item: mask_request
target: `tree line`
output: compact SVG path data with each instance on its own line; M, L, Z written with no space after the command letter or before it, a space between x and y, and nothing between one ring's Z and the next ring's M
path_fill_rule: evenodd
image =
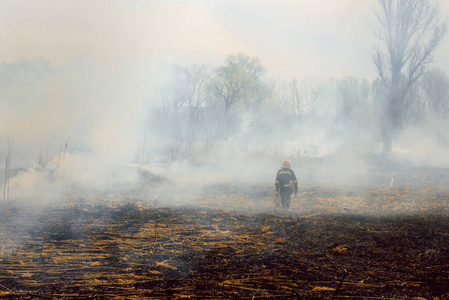
M214 67L204 64L173 67L169 84L161 92L158 104L154 108L151 119L153 131L169 144L172 158L191 155L192 147L207 143L221 143L240 139L246 142L270 140L274 142L284 139L302 139L298 132L318 127L330 138L338 138L366 147L382 144L382 150L385 155L391 154L395 137L406 127L426 128L437 143L447 143L449 137L444 133L448 123L449 103L449 80L446 74L437 68L430 68L434 52L447 31L447 23L440 20L438 4L427 0L378 0L378 9L375 14L378 22L374 32L380 43L373 53L373 61L379 76L372 82L355 77L293 80L287 81L270 78L266 69L258 58L243 54L235 54L227 56L223 65Z
M341 139L369 147L383 142L383 136L386 124L385 108L388 104L389 91L381 78L376 78L373 82L353 77L292 80L288 81L270 78L259 59L242 54L228 55L224 64L214 68L207 65L173 66L170 81L162 90L151 114L151 125L152 133L158 135L172 151L172 158L193 154L186 150L207 143L222 143L238 140L247 142L280 141L287 139L301 139L301 134L295 134L297 128L320 127L330 138ZM396 117L395 131L408 126L427 128L439 142L448 142L449 136L445 136L445 129L449 120L449 77L439 69L432 69L422 75L401 100L402 106Z

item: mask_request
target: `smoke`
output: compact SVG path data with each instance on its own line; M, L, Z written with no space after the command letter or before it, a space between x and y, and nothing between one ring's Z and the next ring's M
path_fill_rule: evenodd
M125 164L134 160L144 138L144 124L148 114L147 103L152 83L150 74L152 70L150 66L130 67L106 66L94 59L79 59L55 68L43 60L20 61L9 64L3 64L0 71L4 78L0 92L2 113L4 117L0 126L1 156L3 162L7 156L7 143L10 143L11 168L29 169L29 171L18 175L12 182L15 192L26 194L27 190L39 189L44 190L61 189L56 182L45 184L44 173L55 173L66 181L79 186L102 189L120 182L128 183L134 180L133 175L123 169Z
M340 2L330 1L326 4L268 1L262 4L257 1L197 2L132 2L112 1L97 3L73 1L62 4L58 1L48 0L45 5L37 4L25 5L9 1L2 3L0 34L6 40L14 40L0 49L0 56L6 61L15 61L0 64L0 109L3 113L0 123L0 163L5 160L9 143L11 154L11 167L24 170L13 179L15 193L25 193L34 189L64 191L78 187L103 190L122 184L141 184L141 172L149 172L168 180L208 182L232 179L272 181L273 174L284 159L289 159L307 175L302 179L322 182L343 173L350 179L355 174L369 172L367 163L361 159L380 150L379 125L369 118L352 120L344 116L337 119L340 97L355 101L365 96L362 83L347 81L346 95L338 95L334 83L320 89L298 82L298 95L302 99L301 120L299 111L293 116L286 110L279 114L273 104L256 111L248 109L237 114L232 134L222 140L216 138L215 132L217 114L204 110L204 125L190 144L175 134L169 134L175 126L171 120L159 129L148 121L169 75L167 66L174 61L181 64L219 62L228 54L242 52L260 57L267 70L281 76L337 76L353 74L372 77L375 70L370 57L375 38L367 20L372 16L372 4L361 6L353 0ZM416 165L447 166L445 148L425 133L410 130L395 141L396 159ZM311 160L318 160L330 157L330 164L312 164ZM14 60L18 57L37 57L45 59ZM353 115L364 115L355 106ZM168 162L162 169L153 165ZM141 162L154 164L148 166L136 165ZM292 91L284 90L289 97Z
M233 134L226 139L208 138L215 124L206 122L201 138L190 143L173 144L173 137L155 133L156 128L148 121L161 88L168 80L167 64L137 64L132 60L108 66L94 59L80 59L55 67L42 60L20 61L10 64L3 64L1 70L5 78L0 88L1 108L6 113L0 128L2 161L6 158L6 144L10 143L11 167L22 169L11 181L11 197L35 199L55 199L66 193L78 191L145 187L141 198L145 199L158 192L168 194L174 190L173 185L177 184L194 196L202 194L202 186L219 182L260 182L272 189L275 173L284 159L290 159L302 184L364 185L373 168L372 157L382 148L374 120L341 120L335 117L338 112L334 85L328 86L316 100L317 105L307 118L292 115L282 116L268 104L255 111L243 110L236 114ZM395 142L395 160L417 166L449 166L443 145L439 144L423 129L409 127ZM150 184L160 189L150 190Z
M446 142L449 141L449 137L446 132L434 128L433 123L422 126L410 126L401 131L396 142L394 150L395 159L403 164L418 167L449 168L449 158L447 154L449 150L449 144ZM439 124L444 127L448 125Z

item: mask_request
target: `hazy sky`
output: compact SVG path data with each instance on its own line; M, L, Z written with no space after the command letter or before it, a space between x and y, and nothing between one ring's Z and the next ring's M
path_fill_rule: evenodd
M376 22L373 11L377 5L377 0L322 0L318 1L278 0L148 1L113 1L109 0L99 1L42 0L38 1L4 0L0 2L0 38L3 42L0 48L0 62L11 62L21 58L43 58L58 66L81 57L95 58L110 66L125 65L129 62L145 63L151 61L176 62L183 64L198 62L221 64L227 54L241 53L259 57L270 73L287 78L306 76L352 76L374 78L376 72L370 57L377 42L371 28ZM445 38L439 49L435 58L439 67L449 75L449 37ZM441 5L443 17L449 15L449 1L443 1Z

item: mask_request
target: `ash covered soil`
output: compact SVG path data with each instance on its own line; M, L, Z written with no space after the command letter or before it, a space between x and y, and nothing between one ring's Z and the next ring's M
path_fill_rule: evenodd
M7 221L3 234L0 279L0 297L8 299L128 299L194 298L207 299L414 299L449 299L449 171L444 169L404 168L395 171L360 175L343 184L337 179L319 183L306 180L299 175L300 194L292 199L292 210L286 214L272 204L273 182L242 182L226 181L196 186L156 187L162 183L155 182L144 186L125 187L100 193L83 191L68 193L56 201L9 201Z

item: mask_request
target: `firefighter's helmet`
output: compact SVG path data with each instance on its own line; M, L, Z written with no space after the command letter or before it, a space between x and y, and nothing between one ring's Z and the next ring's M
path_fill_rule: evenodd
M290 167L291 165L290 161L289 160L285 160L282 165L285 166L286 166Z

